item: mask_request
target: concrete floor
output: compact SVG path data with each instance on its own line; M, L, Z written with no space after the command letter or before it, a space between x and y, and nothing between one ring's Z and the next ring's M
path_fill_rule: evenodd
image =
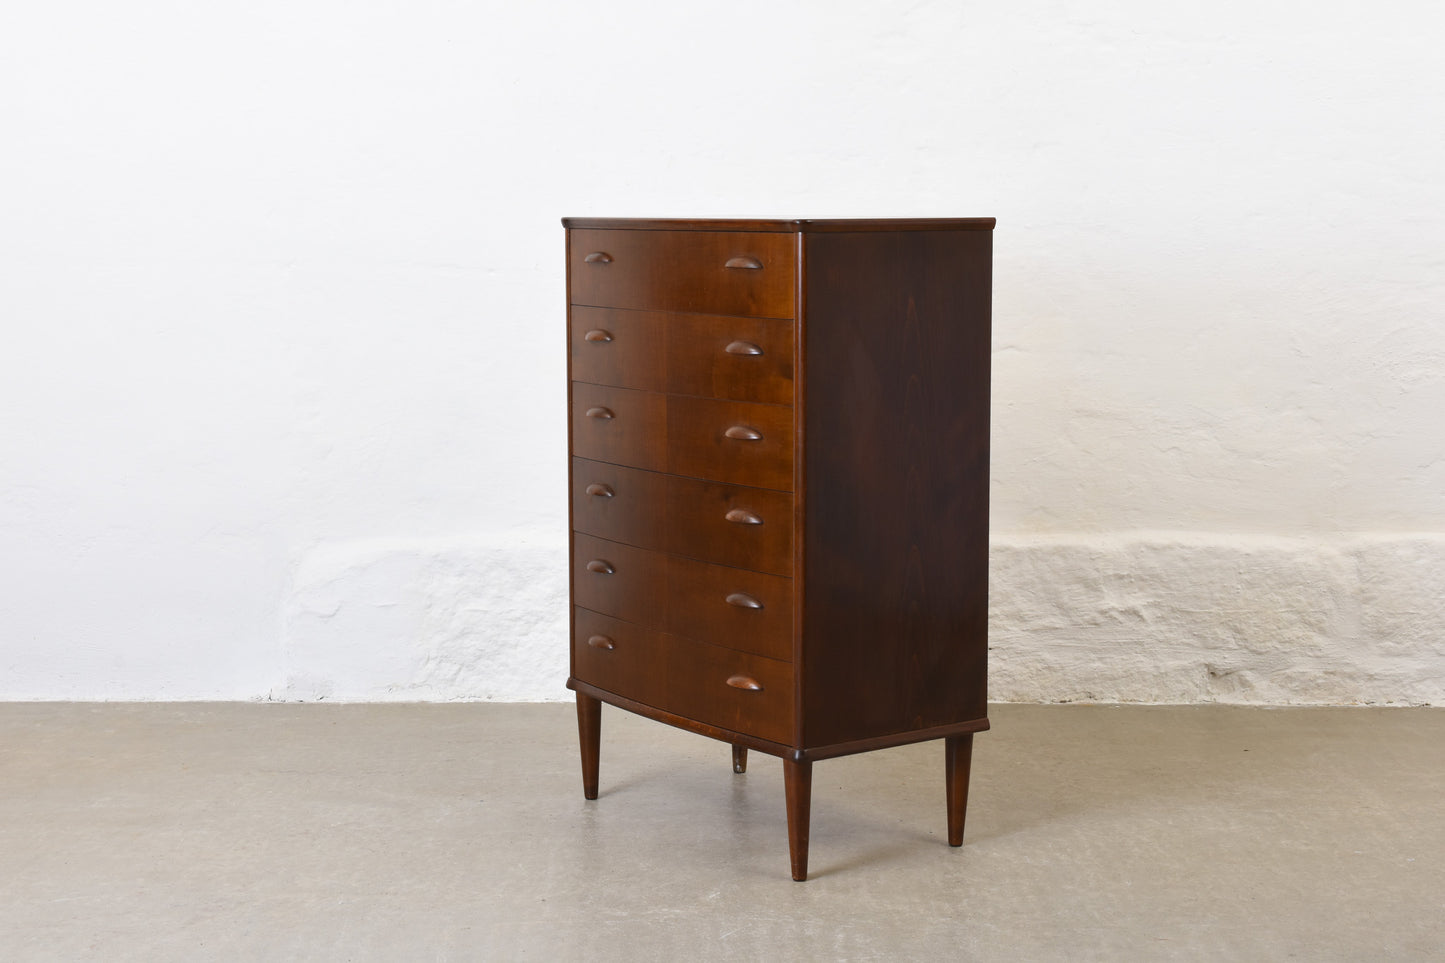
M655 960L1445 959L1445 710L1185 708L997 705L993 731L977 737L965 847L945 846L941 743L817 763L809 882L789 880L780 762L754 753L747 775L732 775L727 746L605 708L601 799L582 800L571 705L0 704L0 959Z

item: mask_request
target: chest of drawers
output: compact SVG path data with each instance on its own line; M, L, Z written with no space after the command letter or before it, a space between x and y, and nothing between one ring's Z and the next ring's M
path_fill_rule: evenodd
M734 771L745 772L749 748L782 758L793 878L806 879L812 764L818 760L925 740L943 739L949 843L961 846L973 733L987 729L986 677L991 260L993 219L707 221L567 218L572 633L570 686L576 693L585 796L597 798L602 702L732 744Z

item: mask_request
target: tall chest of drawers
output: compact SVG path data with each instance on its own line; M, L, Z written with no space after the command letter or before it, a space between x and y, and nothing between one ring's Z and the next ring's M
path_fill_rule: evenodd
M585 796L597 798L602 702L732 744L733 770L745 772L748 748L782 758L793 878L806 879L812 764L818 760L925 740L943 740L948 842L961 846L973 733L987 729L986 676L991 259L993 219L849 220L662 220L567 218L572 622L570 688L576 691Z

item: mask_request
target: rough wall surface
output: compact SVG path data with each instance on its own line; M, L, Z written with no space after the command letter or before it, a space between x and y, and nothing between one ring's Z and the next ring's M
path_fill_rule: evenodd
M0 46L0 699L556 698L563 667L565 414L561 216L996 216L993 488L995 697L1025 700L1441 702L1445 514L1445 138L1440 6L1419 0L1377 8L1317 2L1059 4L736 0L723 14L670 0L480 4L264 0L238 5L63 0L10 6Z
M284 608L283 648L286 674L271 698L291 700L445 700L552 701L566 696L568 622L565 542L555 539L540 546L518 537L493 543L426 542L391 540L333 546L307 554L298 567L294 588Z
M1168 703L1445 705L1445 537L1386 537L1322 540L1153 532L1090 538L1036 537L995 541L991 554L990 693L996 701L1090 701ZM567 674L565 587L556 576L566 565L565 544L554 538L541 544L373 543L333 547L304 559L286 611L286 680L271 697L308 700L507 699L547 701L571 697L562 684Z
M1445 704L1445 538L1389 536L1330 540L1158 532L1095 538L1040 537L995 544L991 560L991 697L1003 701L1211 702L1267 704Z

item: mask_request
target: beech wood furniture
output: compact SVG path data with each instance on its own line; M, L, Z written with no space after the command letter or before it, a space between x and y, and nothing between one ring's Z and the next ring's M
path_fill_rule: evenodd
M734 772L745 772L749 748L782 758L793 879L806 879L812 764L817 760L926 740L943 739L949 844L962 844L973 733L987 729L986 656L992 218L897 220L662 220L567 218L572 620L570 688L576 692L585 797L597 797L601 702L731 744Z

